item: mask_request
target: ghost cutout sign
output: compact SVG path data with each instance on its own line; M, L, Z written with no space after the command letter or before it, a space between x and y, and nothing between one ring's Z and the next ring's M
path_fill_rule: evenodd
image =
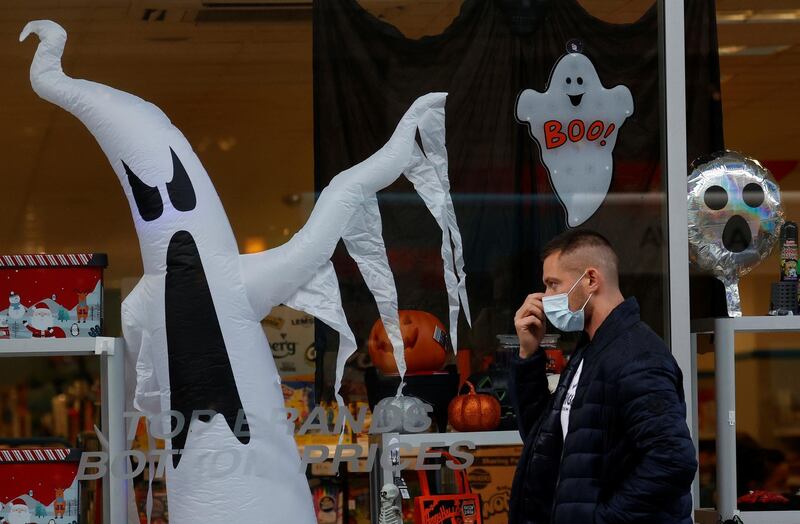
M620 127L634 112L633 98L628 88L622 84L607 90L603 85L591 61L583 53L569 52L559 59L552 70L545 92L528 89L521 92L516 102L516 119L523 124L527 124L532 137L538 144L542 162L547 167L551 184L565 210L569 227L577 227L591 217L603 202L610 186L613 172L613 151Z
M313 315L340 332L336 388L337 401L344 365L357 346L343 313L338 283L330 258L340 238L356 261L376 301L390 338L401 375L405 368L397 308L397 296L384 245L376 193L406 173L438 221L448 245L442 249L448 298L457 315L462 306L469 321L464 282L462 246L450 198L444 135L444 93L431 93L416 100L400 121L388 142L372 156L336 176L320 195L307 224L286 244L261 253L242 255L213 184L187 140L158 107L135 96L94 82L72 78L63 73L61 60L67 37L63 28L51 21L34 21L23 29L21 41L33 32L41 38L30 71L31 86L39 96L69 111L89 129L107 156L129 202L141 250L144 275L122 305L123 332L126 343L126 382L129 405L149 416L151 434L164 437L168 454L158 467L165 466L171 523L190 524L201 522L241 522L314 524L316 520L310 491L286 417L279 376L260 322L274 306L282 303ZM423 146L414 142L418 131Z
M688 181L688 230L690 258L696 266L711 273L724 283L726 294L728 314L732 317L742 316L738 283L740 278L748 273L768 256L776 242L784 219L779 188L770 172L757 161L734 151L725 151L694 162Z

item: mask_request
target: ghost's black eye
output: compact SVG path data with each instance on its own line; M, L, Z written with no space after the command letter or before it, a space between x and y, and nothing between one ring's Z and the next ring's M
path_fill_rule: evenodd
M760 207L764 201L765 197L763 189L760 184L754 183L748 183L743 190L743 200L749 207L754 208Z
M726 190L720 186L715 185L708 188L705 193L704 197L704 201L707 207L713 210L718 210L722 209L727 205L728 197Z
M179 211L189 211L195 208L196 204L196 196L190 179L182 163L173 150L170 148L173 166L173 177L171 181L166 184L169 197L175 209Z
M566 79L566 83L569 84L571 84L572 80L571 77L567 77Z
M583 85L583 81L582 77L577 77L577 81L578 85Z
M163 212L163 205L158 188L146 185L138 176L134 174L127 164L123 161L122 163L128 178L139 213L143 220L147 221L151 221L160 217Z

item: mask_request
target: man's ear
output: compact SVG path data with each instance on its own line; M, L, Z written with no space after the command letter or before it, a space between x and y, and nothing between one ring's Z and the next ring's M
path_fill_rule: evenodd
M589 287L588 289L590 293L597 293L602 284L603 280L603 275L598 269L593 267L589 267L586 271L586 276L589 280Z

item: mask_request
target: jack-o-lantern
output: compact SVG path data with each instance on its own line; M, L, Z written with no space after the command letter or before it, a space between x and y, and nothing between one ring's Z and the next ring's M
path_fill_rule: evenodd
M497 399L492 395L477 393L473 384L468 381L464 384L468 385L470 391L466 394L455 397L450 403L448 409L448 418L451 425L458 431L488 431L496 429L500 423L501 413L501 406Z
M408 373L424 371L439 371L443 366L446 359L446 344L447 336L444 325L433 315L424 311L412 310L399 310L400 329L404 346L404 354ZM369 354L374 364L381 372L389 374L398 372L396 361L393 352L393 348L382 322L379 318L373 326L368 341Z

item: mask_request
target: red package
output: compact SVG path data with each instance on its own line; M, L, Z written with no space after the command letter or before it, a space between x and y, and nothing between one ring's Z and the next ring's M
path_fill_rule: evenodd
M107 257L103 254L27 254L27 255L0 255L0 338L26 339L33 338L64 338L100 336L102 331L103 270L107 264Z
M78 469L80 458L80 451L61 448L33 448L29 449L12 449L0 450L0 517L11 524L20 523L46 524L55 519L59 522L80 522Z

